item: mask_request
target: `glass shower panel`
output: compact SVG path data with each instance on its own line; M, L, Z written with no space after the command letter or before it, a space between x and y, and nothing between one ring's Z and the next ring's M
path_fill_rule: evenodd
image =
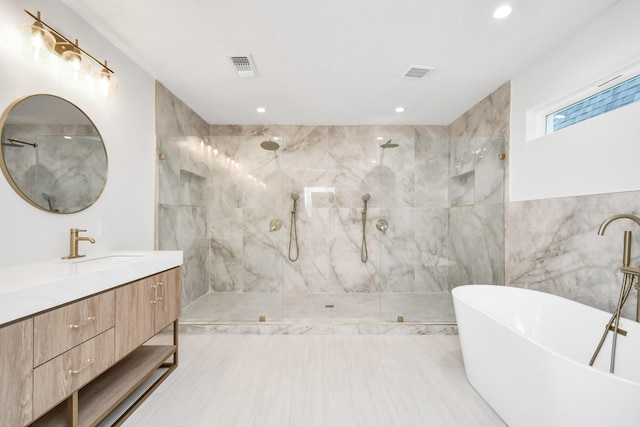
M215 321L282 321L283 258L282 245L284 236L282 210L280 204L283 188L281 137L273 137L269 139L264 137L231 136L227 137L216 137L215 141L218 152L212 175L217 193L212 194L209 212L210 264L210 292L207 296L212 309L208 319Z
M407 322L446 321L452 318L452 309L448 292L448 199L447 183L448 167L448 140L446 133L417 128L413 134L389 138L396 144L383 144L381 148L381 215L388 223L388 228L381 236L381 322Z
M395 136L391 138L395 144L381 147L380 168L381 217L389 226L381 235L381 322L412 322L455 323L451 292L452 287L467 283L504 283L504 162L501 156L504 151L504 138L450 138L445 134L418 129L413 136Z
M505 137L459 137L451 140L450 173L450 203L449 220L450 228L449 239L451 258L449 273L450 279L450 288L465 284L483 283L494 284L504 284L504 216L505 184Z

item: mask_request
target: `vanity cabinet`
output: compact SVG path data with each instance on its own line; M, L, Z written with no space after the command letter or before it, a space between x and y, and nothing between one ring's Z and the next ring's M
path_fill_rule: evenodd
M156 275L139 280L116 290L116 327L115 352L116 360L121 359L147 340L170 324L180 315L181 281L181 270L177 268L160 273Z
M0 394L0 426L22 426L28 424L32 419L33 359L33 319L27 319L22 321L0 328L0 379L1 383Z
M62 427L95 426L106 417L115 425L120 425L127 417L177 366L177 319L180 313L182 280L181 267L176 267L35 315L26 319L0 328L0 426L30 426ZM173 323L173 343L168 345L149 345L146 341ZM148 383L144 390L139 391L137 400L121 410L117 407L144 383Z

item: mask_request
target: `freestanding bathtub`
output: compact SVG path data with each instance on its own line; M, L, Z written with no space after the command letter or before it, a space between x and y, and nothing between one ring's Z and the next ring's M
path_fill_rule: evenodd
M611 350L611 331L592 368L588 363L612 314L579 303L546 293L521 288L491 285L466 285L455 288L452 292L466 374L469 382L505 422L511 427L547 427L558 426L603 427L640 426L640 323L622 318L619 327L627 332L626 336L618 335L614 374L609 373Z

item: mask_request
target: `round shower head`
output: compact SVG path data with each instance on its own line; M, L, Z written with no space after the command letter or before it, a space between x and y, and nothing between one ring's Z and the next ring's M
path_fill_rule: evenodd
M299 198L299 194L295 193L291 193L291 198L295 201L297 201Z
M367 193L362 196L362 200L365 202L369 201L371 197L369 193Z
M399 146L400 145L396 143L392 143L392 141L390 138L387 142L381 145L381 148L394 148Z
M280 145L276 142L270 139L262 142L261 141L260 146L264 149L270 151L275 151L279 149Z

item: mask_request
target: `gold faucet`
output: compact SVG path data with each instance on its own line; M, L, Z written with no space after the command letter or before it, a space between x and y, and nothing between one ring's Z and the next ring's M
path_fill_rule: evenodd
M96 241L91 237L79 237L78 234L80 232L85 232L88 230L73 228L70 231L70 254L62 259L72 259L82 257L86 255L78 255L78 241L88 241L93 244Z
M634 215L628 214L618 214L610 217L604 220L600 226L598 231L598 235L604 235L606 229L610 223L616 220L621 219L629 219L635 222L640 226L640 218ZM623 259L623 267L628 267L630 263L631 257L631 231L625 231L624 234ZM640 303L640 299L638 302Z

